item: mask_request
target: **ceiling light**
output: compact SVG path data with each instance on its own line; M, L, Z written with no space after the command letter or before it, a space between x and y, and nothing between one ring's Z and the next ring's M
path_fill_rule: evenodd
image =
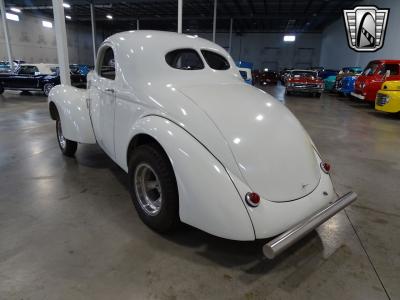
M71 6L71 5L67 3L63 3L63 7L66 8L70 8Z
M283 41L286 42L294 42L296 38L295 35L284 35Z
M15 21L19 21L19 16L15 14L10 13L6 13L6 19L12 20Z
M113 18L113 16L109 14L105 16L107 17L105 18L112 20Z
M42 22L42 26L48 28L52 28L53 26L51 22L43 20Z
M13 8L10 8L10 10L17 13L21 13L21 10L15 7L11 7Z
M72 16L67 15L64 17L69 20L73 19L70 17Z

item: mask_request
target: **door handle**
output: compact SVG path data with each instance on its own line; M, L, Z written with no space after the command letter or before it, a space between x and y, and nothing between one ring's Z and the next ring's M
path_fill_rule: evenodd
M111 88L107 88L106 87L105 92L112 93L116 92L115 91L115 90Z

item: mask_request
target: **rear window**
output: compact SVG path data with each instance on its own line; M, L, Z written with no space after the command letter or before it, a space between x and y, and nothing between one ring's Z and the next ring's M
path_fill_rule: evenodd
M203 55L207 63L210 67L211 68L217 70L226 70L230 68L229 62L228 62L226 58L221 55L211 51L205 50L201 50L201 52Z
M165 59L168 65L172 67L173 68L183 70L196 70L203 69L204 67L203 61L201 60L200 56L195 50L191 49L179 49L170 52L166 54Z

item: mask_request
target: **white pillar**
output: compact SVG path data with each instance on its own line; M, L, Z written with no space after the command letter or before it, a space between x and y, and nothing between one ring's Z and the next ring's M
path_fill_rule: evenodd
M217 0L214 0L214 8L213 23L213 42L215 42L216 38L216 24L217 8Z
M137 19L136 26L136 30L139 30L139 24L140 26L139 22L140 23L139 20L140 19Z
M178 0L178 20L177 24L178 24L177 32L181 34L182 32L182 16L183 4L183 0Z
M1 14L3 26L5 41L8 58L9 63L10 65L10 69L13 70L13 63L12 56L11 47L9 39L8 25L7 24L5 7L4 0L0 0L0 4Z
M229 52L231 55L232 43L232 39L233 23L233 18L230 18L230 25L229 40Z
M70 78L70 73L68 51L65 18L64 13L63 0L52 0L53 8L54 20L55 30L57 49L58 62L59 66L61 80L61 84L71 85Z
M94 67L96 64L96 28L95 13L95 9L94 4L92 1L90 4L91 20L92 38L93 57L94 63Z

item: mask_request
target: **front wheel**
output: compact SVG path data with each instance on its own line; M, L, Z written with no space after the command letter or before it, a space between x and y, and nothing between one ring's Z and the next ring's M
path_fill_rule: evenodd
M44 91L45 96L48 96L51 90L54 86L52 83L46 83L43 88L43 93Z
M63 134L60 119L57 119L56 124L56 128L58 144L63 154L70 157L74 156L75 153L77 149L77 142L66 139Z
M159 146L155 145L142 145L135 149L129 162L128 174L129 178L129 189L133 203L140 217L144 223L156 231L164 233L172 231L179 223L179 208L178 191L175 176L169 160L167 156Z

